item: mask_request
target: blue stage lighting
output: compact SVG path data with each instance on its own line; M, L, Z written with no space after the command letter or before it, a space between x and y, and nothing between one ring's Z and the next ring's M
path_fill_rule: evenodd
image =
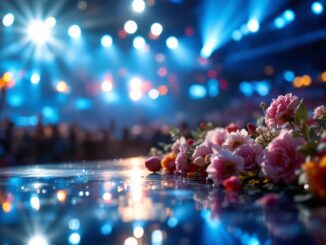
M312 12L317 15L319 15L323 12L323 8L324 8L321 2L314 2L313 4L312 2L311 8Z
M109 35L104 35L101 39L101 44L103 47L107 47L106 48L111 46L113 42L112 37Z
M265 96L268 95L268 94L270 90L270 86L268 82L266 81L260 81L255 84L255 89L257 93L261 96Z
M74 39L76 39L80 38L81 34L81 28L77 25L73 25L69 27L68 32L69 36Z
M219 92L219 81L215 80L216 79L212 79L208 81L208 92L211 97L215 97L218 96Z
M169 49L176 49L178 47L179 43L177 38L173 36L172 36L168 38L167 37L166 44Z
M249 21L247 25L248 30L253 33L257 32L259 29L260 25L257 19L254 18L250 20Z
M242 38L242 33L238 30L234 30L236 31L233 31L232 35L232 39L235 41L240 41Z
M207 93L206 87L202 85L198 84L194 84L189 87L189 92L190 98L195 99L204 99L202 98L206 97Z
M13 25L15 18L13 14L11 13L6 14L3 18L2 21L2 22L5 27L9 27Z
M288 22L292 22L295 18L295 13L291 10L286 10L285 12L284 10L283 16L285 21Z
M246 96L247 96L247 97L252 95L253 93L253 91L252 84L248 82L244 81L240 83L239 88L242 93Z
M283 28L285 25L286 24L284 19L280 17L277 17L274 21L274 26L279 29Z
M75 105L76 109L80 110L84 110L91 109L92 105L92 101L90 99L80 98L76 100Z
M151 26L151 33L155 36L160 36L163 30L163 28L161 24L159 23L153 23Z
M56 19L53 17L48 17L45 22L45 25L46 23L47 27L52 28L54 28L56 24Z
M295 78L295 76L294 72L287 70L288 71L284 71L283 76L285 81L286 80L288 82L292 83Z
M28 28L28 38L36 44L38 45L42 45L49 41L51 38L51 28L47 26L46 22L38 21L33 21Z
M30 79L30 82L33 84L38 84L40 81L41 80L40 75L39 73L33 73Z
M139 36L138 36L134 38L133 43L133 47L136 49L143 49L145 47L146 43L145 39L143 37Z

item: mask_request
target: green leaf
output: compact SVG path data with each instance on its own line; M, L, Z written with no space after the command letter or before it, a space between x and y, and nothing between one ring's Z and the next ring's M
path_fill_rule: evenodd
M303 103L303 99L302 99L299 104L297 110L295 117L295 119L297 122L304 123L306 120L307 122L308 116L308 112Z

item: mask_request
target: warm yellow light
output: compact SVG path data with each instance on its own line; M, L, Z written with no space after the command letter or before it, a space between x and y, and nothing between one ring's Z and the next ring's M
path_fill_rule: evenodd
M311 77L308 75L304 75L303 77L302 75L301 82L303 86L307 86L311 85L312 81Z
M59 202L65 202L67 195L66 191L62 190L58 190L60 191L57 191L57 198Z
M302 79L302 78L298 76L296 77L295 78L293 82L293 86L296 88L299 88L303 86Z
M65 93L69 92L69 87L65 81L61 81L57 83L56 87L57 91L61 93Z
M6 72L5 74L4 72L3 79L6 83L9 83L11 80L12 82L13 76L11 72Z
M326 82L326 71L325 71L321 74L321 78L322 82Z
M10 212L11 210L11 206L12 208L11 203L7 202L3 202L2 207L3 211L6 213Z

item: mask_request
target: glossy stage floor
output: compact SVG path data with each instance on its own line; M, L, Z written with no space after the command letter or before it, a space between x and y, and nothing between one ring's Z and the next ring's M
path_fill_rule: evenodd
M190 181L176 176L150 174L143 166L144 158L132 158L127 160L70 164L59 164L35 166L4 168L0 170L1 195L0 230L0 244L23 244L34 245L57 244L178 244L182 245L193 244L247 244L252 245L267 244L326 244L326 207L309 208L305 206L292 203L262 207L256 204L255 200L243 198L234 193L227 194L201 181Z

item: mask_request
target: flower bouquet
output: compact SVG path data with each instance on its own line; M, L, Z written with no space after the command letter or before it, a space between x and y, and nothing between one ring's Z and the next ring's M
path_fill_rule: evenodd
M241 128L237 125L232 123L225 128L215 127L210 123L203 123L189 138L183 137L178 129L171 130L173 144L162 145L161 149L152 149L150 158L146 160L145 165L151 172L159 172L162 168L164 172L188 178L201 178L226 191L236 191L245 190L256 193L282 192L287 191L301 197L313 196L326 201L326 107L323 105L316 108L313 113L313 118L309 117L304 105L303 100L289 93L274 99L268 107L264 102L260 105L265 115L258 119L256 125L248 124L246 128Z

